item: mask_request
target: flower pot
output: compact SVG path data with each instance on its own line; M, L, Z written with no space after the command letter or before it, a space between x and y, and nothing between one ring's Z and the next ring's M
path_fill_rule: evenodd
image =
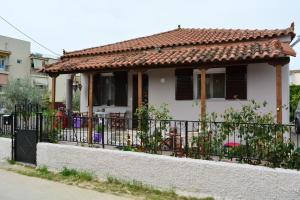
M94 135L94 143L100 143L102 140L102 133L99 133L95 132Z
M74 117L73 120L74 128L81 128L81 122L82 122L81 118L77 117Z

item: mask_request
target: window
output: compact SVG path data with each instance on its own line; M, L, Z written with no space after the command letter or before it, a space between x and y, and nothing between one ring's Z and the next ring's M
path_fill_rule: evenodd
M6 66L6 58L4 57L0 57L0 70L5 70Z
M225 98L225 73L215 73L211 74L206 74L206 94L207 98ZM200 75L198 75L197 88L200 88L196 91L198 91L198 98L200 98L201 92L201 79Z
M95 76L94 81L94 105L97 106L105 105L109 106L113 105L118 106L127 106L127 99L128 83L127 85L128 79L127 72L117 72L113 73L103 73Z
M22 62L22 60L21 59L17 59L17 64L21 64Z
M193 98L193 69L177 69L175 72L176 80L176 84L175 89L176 87L175 94L175 99L178 100L192 100Z
M207 98L238 99L247 99L247 66L229 66L225 68L216 68L207 70L206 77L206 94ZM201 94L201 78L199 73L197 71L196 75L197 85L196 90L197 98L200 98Z

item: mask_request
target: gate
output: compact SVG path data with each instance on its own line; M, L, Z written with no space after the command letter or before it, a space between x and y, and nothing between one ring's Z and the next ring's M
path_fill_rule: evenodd
M41 115L39 112L39 105L28 104L26 105L16 105L15 110L11 117L12 127L12 159L16 161L28 163L32 164L36 164L36 153L37 143L39 139L39 133L41 129L40 123Z

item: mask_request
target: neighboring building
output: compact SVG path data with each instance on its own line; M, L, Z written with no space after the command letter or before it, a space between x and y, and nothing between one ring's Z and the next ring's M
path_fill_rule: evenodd
M17 78L25 77L30 75L30 42L4 36L0 36L0 88L1 88L7 84L9 80Z
M290 85L300 85L300 70L290 70L289 74L290 76Z
M35 85L42 88L48 88L49 84L49 78L47 74L39 72L45 65L51 64L57 62L57 59L46 57L45 57L41 54L36 53L30 55L31 65L31 77Z
M30 42L8 37L4 36L0 36L0 91L8 82L10 80L19 78L30 77L32 78L34 84L38 87L44 88L48 88L51 93L51 85L49 84L51 80L48 75L39 71L46 65L52 64L58 61L57 59L46 57L41 54L36 53L31 55L31 46ZM56 96L58 102L65 102L66 98L66 76L60 76L57 80L57 92Z
M278 123L289 121L289 109L282 109L289 106L289 57L297 55L289 44L295 36L294 29L293 23L290 28L269 30L213 29L185 29L181 28L145 37L138 38L113 44L66 53L62 56L60 61L45 68L45 72L53 76L61 74L70 74L81 73L81 113L89 110L111 112L126 112L128 117L132 117L137 107L145 103L155 105L168 104L173 119L188 120L198 120L207 113L215 112L223 113L228 107L239 108L249 100L260 102L266 101L268 105L265 111L271 111L277 118Z

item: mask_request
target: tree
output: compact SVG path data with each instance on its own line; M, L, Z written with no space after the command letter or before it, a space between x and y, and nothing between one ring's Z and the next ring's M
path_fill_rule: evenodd
M14 106L17 104L29 104L27 103L35 104L39 104L44 107L47 107L48 101L47 102L48 96L48 92L46 89L40 88L34 85L32 80L31 79L27 77L28 78L23 78L10 80L8 84L4 87L3 93L1 96L0 101L2 105L6 108L8 112L12 112L14 110Z
M76 111L80 111L80 91L78 90L76 90L73 96L72 102L73 110Z

